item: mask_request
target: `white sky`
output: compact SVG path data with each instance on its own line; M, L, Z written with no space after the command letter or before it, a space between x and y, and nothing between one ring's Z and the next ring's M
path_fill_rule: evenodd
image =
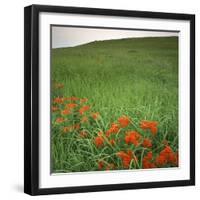
M89 28L69 27L64 27L52 26L52 48L71 47L76 46L94 41L101 40L119 39L123 38L138 37L153 37L160 36L158 37L167 36L178 36L178 32L166 32L150 31L126 30L106 29Z

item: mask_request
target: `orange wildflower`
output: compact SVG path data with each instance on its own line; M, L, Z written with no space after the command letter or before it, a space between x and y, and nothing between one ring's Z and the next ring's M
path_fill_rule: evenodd
M134 131L128 131L126 134L125 138L125 142L128 144L132 143L133 144L136 146L138 146L139 142L140 142L141 136L138 132Z
M98 164L98 169L101 170L102 170L104 166L104 162L103 161L99 161Z
M64 101L65 100L61 97L57 97L53 99L53 103L62 104Z
M115 145L116 143L114 139L112 139L109 141L111 145Z
M153 159L153 154L151 150L150 152L148 152L146 156L145 155L144 159L149 160L149 161Z
M153 135L156 135L158 131L157 124L158 126L158 122L154 121L141 121L140 125L140 129L141 128L144 130L150 130Z
M119 129L120 129L118 125L119 124L113 123L112 122L110 129L106 131L106 135L107 137L110 136L111 133L118 133Z
M70 97L71 102L72 101L76 101L80 99L79 98L74 96Z
M173 151L170 146L167 145L161 152L161 154L168 154L173 153Z
M122 159L123 167L125 168L129 168L131 161L133 157L132 151L130 150L126 151L128 152L121 151L116 154L118 157Z
M170 146L167 145L160 153L156 158L156 163L158 166L162 166L166 164L170 164L177 165L178 163L178 154L173 152L173 151Z
M176 153L172 153L168 155L168 162L174 165L178 165L178 154Z
M87 123L88 121L88 117L87 116L83 116L81 120L81 123Z
M96 138L95 136L94 142L96 146L96 147L100 147L103 146L104 142L104 138L101 136L97 136Z
M90 106L86 105L84 106L79 109L79 112L82 116L82 114L90 109Z
M119 118L118 121L121 127L124 128L128 126L130 122L130 121L129 117L125 116L123 116Z
M169 163L173 164L177 164L178 158L178 153L176 153L172 150L170 146L167 145L160 153L160 154L165 156L167 158L168 162Z
M65 127L63 128L63 132L66 133L72 131L72 127L70 125L69 127Z
M99 116L99 112L95 112L97 113L92 113L91 116L94 120L98 120L97 119Z
M161 155L161 154L157 156L155 162L157 166L162 166L167 164L167 159L165 155Z
M72 112L70 110L66 109L64 109L61 113L61 114L66 115L70 114Z
M109 137L111 133L110 129L106 131L106 136Z
M142 146L143 144L143 147L147 148L151 148L152 146L152 141L150 139L146 138L143 140Z
M80 103L84 103L88 101L88 99L86 98L82 98L81 100L80 98Z
M157 134L158 130L157 126L152 126L150 129L152 134L155 136Z
M65 133L68 132L70 132L74 130L79 130L80 128L80 124L78 123L71 126L65 127L64 126L63 130Z
M59 110L59 108L55 106L52 106L52 112L55 112Z
M87 137L88 133L85 131L81 131L80 133L80 137L84 138Z
M72 109L78 106L76 105L78 104L72 103L68 103L70 104L66 104L66 106L68 109Z
M117 133L119 131L119 127L118 124L112 123L110 129L111 132L113 133Z
M59 116L56 120L56 123L63 123L65 121L64 118L60 117Z
M147 169L154 168L157 166L155 164L149 161L145 160L142 161L143 169Z
M152 152L148 152L146 156L144 156L142 161L143 169L155 168L156 167L154 163L152 162L153 156Z
M65 97L64 100L69 101L76 101L80 99L77 97L71 96L73 97Z

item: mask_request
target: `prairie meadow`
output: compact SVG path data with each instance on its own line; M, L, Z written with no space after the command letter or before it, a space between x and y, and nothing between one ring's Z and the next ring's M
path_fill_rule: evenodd
M86 44L73 47L61 48L56 48L51 50L51 150L52 172L58 173L112 170L145 169L174 167L178 167L178 37L148 37L146 38L131 38L111 40L97 41Z

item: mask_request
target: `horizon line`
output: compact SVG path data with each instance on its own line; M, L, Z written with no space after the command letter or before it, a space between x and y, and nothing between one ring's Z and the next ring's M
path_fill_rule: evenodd
M78 45L72 46L54 47L55 48L51 47L51 49L57 49L66 48L70 48L77 47L89 44L96 42L111 41L117 40L130 39L134 39L138 38L136 39L149 38L162 38L167 37L165 38L174 37L179 37L177 36L141 36L143 37L138 36L136 37L129 37L116 39L112 39L98 40L94 40L90 42L83 43Z

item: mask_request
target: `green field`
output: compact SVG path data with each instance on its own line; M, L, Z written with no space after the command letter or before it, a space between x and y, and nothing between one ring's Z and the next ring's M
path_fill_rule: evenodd
M97 41L74 47L52 49L51 62L51 83L52 87L51 92L52 106L56 107L57 111L52 112L51 143L52 172L72 172L89 171L115 169L124 169L121 157L117 156L117 152L129 149L138 159L131 159L128 169L135 169L144 168L143 158L150 150L153 154L151 162L156 163L157 156L167 145L178 155L178 37L153 37L151 38L132 38L115 40ZM72 102L62 102L58 105L53 101L57 97L61 98L68 97L86 98L89 100L84 104L90 106L90 111L84 112L84 116L88 118L88 123L81 123L82 114L80 117L78 112L81 106L79 99L72 101L78 105L69 115L62 115L62 110L65 109L65 104ZM112 123L117 123L120 116L129 116L130 122L128 126L119 130L112 138L116 142L114 146L110 144L104 133L108 130ZM146 148L141 145L127 144L123 141L127 131L137 131L144 138L150 139L152 143L152 147ZM139 123L143 120L156 121L158 124L158 130L156 136L152 136L149 130L142 130ZM100 147L94 144L95 138L98 137L98 132L102 132L104 144ZM178 165L163 161L164 165L155 164L155 167L172 167ZM63 132L64 128L80 123L80 127ZM91 112L98 112L98 119L91 118ZM64 122L55 122L58 117L66 119ZM84 137L80 136L81 131L87 133ZM99 162L104 163L99 168Z

